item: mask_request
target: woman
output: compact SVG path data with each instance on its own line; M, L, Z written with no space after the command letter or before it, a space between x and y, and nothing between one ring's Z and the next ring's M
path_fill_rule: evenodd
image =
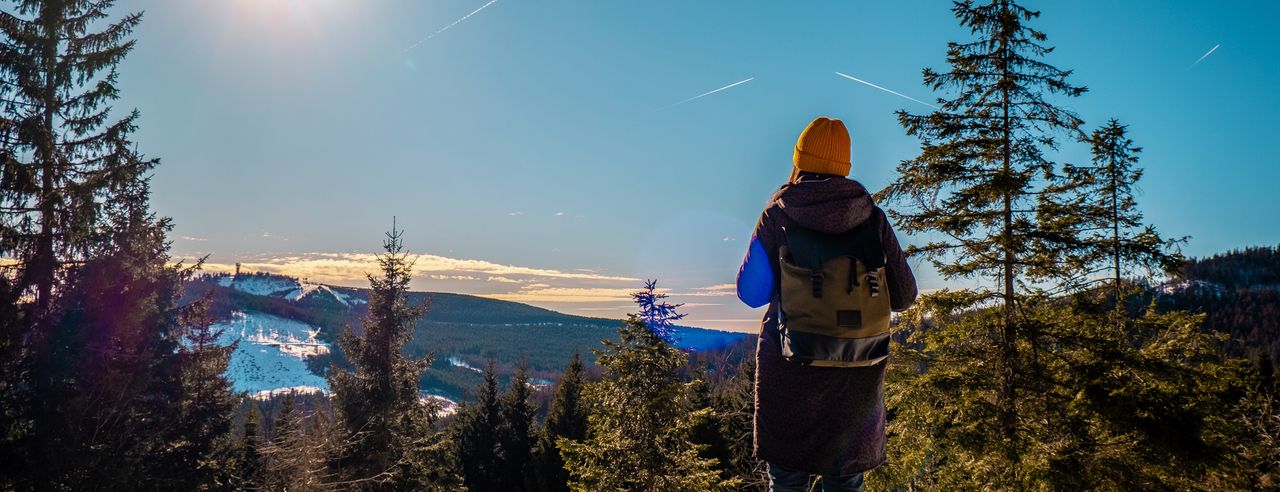
M778 319L779 308L780 248L786 244L785 228L801 228L829 235L843 234L865 224L877 231L884 256L885 287L893 311L906 310L918 295L914 278L884 212L875 205L863 185L846 177L851 169L849 134L840 120L819 117L809 124L800 136L794 151L792 178L773 195L760 218L736 283L740 299L752 308L769 304L758 340L754 437L756 455L769 464L771 488L775 491L806 490L811 474L821 475L824 490L862 490L863 473L885 463L885 415L883 389L886 361L860 367L821 367L793 362L783 356Z

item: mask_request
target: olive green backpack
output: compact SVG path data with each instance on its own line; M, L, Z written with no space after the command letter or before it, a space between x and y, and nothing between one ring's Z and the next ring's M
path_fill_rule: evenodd
M889 351L890 301L887 289L883 289L885 257L874 221L868 220L849 232L838 234L826 234L798 227L783 228L787 243L780 248L779 323L783 356L793 362L806 365L834 367L856 367L873 365L887 359Z

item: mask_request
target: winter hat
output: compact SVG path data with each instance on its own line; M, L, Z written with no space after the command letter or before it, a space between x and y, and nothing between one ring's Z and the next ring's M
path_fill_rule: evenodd
M851 144L849 135L841 120L824 117L818 117L803 130L796 144L793 159L795 168L802 171L824 174L847 176L851 169L850 152Z

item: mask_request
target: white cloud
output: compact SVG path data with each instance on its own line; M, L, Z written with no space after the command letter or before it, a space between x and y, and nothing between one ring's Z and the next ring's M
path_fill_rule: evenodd
M561 280L639 283L639 279L623 276L587 272L528 267L504 264L482 260L462 259L429 254L409 254L408 259L414 262L414 275L421 277L428 277L433 274L471 277L466 280L485 280L492 276L495 283L517 283L553 279ZM377 255L372 253L309 253L300 255L262 259L257 261L241 260L242 268L252 271L261 271L308 278L316 281L345 284L365 282L366 273L375 271L377 267ZM210 271L234 271L234 262L227 263L207 262L204 267Z

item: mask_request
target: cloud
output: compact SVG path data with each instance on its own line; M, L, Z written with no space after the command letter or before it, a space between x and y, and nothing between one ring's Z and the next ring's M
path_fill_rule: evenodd
M520 211L516 211L508 213L509 216L513 216L513 217L517 216L521 216L525 214L524 213Z
M481 281L491 277L501 277L512 282L541 280L625 282L638 284L639 280L632 277L510 265L480 260L453 258L429 254L409 254L408 259L414 262L413 270L416 277L430 278L431 274L459 276L469 276ZM258 261L241 261L243 269L281 274L310 279L314 281L348 285L365 283L366 274L377 270L377 255L372 253L309 253L300 255L262 259ZM234 263L205 263L206 271L234 271Z
M732 283L724 283L705 287L694 288L691 292L680 293L679 295L683 296L706 297L737 296L736 284Z
M197 237L193 236L181 236L181 239L184 240L188 241L201 242L208 241L208 239L206 238Z
M557 212L553 214L553 215L557 217L563 216L565 215L564 212Z
M593 288L571 287L553 287L549 286L544 288L528 288L509 293L484 295L491 298L526 303L565 303L569 304L590 303L613 303L630 301L632 293L636 292L639 288Z

